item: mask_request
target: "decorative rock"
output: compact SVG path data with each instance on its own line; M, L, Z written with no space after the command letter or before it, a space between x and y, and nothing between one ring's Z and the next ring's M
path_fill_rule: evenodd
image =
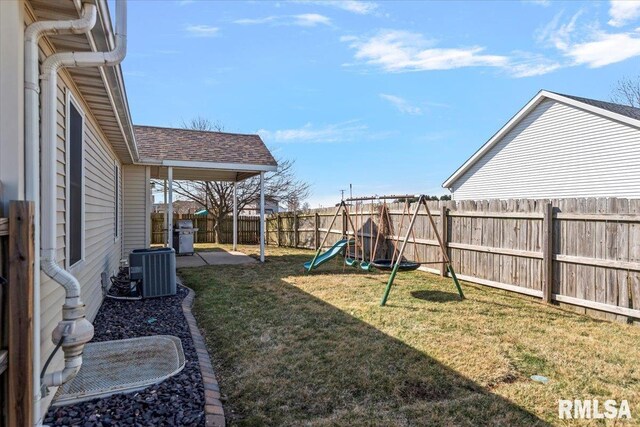
M181 309L182 300L188 295L189 290L179 285L176 296L129 301L123 300L105 299L94 321L95 333L93 341L105 341L162 334L178 336L181 340L186 360L185 368L181 373L162 382L135 393L121 394L63 407L52 407L46 415L44 422L52 426L110 426L115 425L138 426L178 425L183 426L205 426L205 403L204 388L198 358L188 325ZM135 363L144 363L144 361L131 361Z

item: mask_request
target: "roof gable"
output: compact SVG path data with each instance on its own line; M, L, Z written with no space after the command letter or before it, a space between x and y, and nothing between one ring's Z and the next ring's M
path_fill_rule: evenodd
M497 132L441 185L445 188L449 188L461 177L511 130L526 117L545 99L550 99L582 109L629 125L640 129L640 109L607 102L565 95L543 90L541 90Z

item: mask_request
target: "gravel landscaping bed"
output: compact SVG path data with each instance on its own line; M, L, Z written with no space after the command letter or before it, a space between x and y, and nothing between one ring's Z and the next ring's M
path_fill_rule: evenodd
M94 342L114 340L154 335L174 335L181 339L186 361L185 368L178 374L160 383L133 393L117 395L62 407L50 408L45 418L45 424L60 426L205 426L204 405L204 389L196 351L181 306L182 301L189 292L186 288L178 286L177 296L147 299L136 301L123 301L106 298L102 305L94 322L95 330ZM141 360L132 363L145 363Z

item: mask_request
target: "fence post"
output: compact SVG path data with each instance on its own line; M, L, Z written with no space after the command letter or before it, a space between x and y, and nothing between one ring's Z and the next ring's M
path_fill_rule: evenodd
M448 251L448 245L449 241L448 232L448 208L442 205L440 214L441 216L441 228L440 232L445 252ZM442 262L440 265L440 275L443 277L447 275L447 267L445 263L445 258L444 253L442 257Z
M552 203L547 203L544 210L542 243L543 247L543 281L542 285L543 295L543 300L548 303L551 303L553 290L553 211L553 207Z
M294 238L293 244L294 248L297 248L299 243L299 239L298 230L299 226L298 225L298 217L299 213L298 212L294 212L293 221L293 240Z
M34 207L33 202L25 201L11 201L9 216L9 275L8 298L8 401L8 426L32 426L33 388L33 366L32 362L33 354L33 323L34 231L33 225L34 215Z
M276 215L276 219L277 239L277 246L280 247L281 245L281 222L280 213L277 213Z
M319 230L320 221L318 212L315 212L314 217L314 246L316 250L319 248L320 241Z

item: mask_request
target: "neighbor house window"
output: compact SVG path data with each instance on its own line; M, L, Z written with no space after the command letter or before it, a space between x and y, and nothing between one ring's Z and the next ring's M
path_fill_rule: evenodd
M114 235L116 239L119 235L119 176L120 172L119 168L116 163L114 166L114 208L115 220L114 224L115 226Z
M67 136L68 140L67 147L68 152L67 163L68 207L67 227L68 233L68 256L69 260L68 265L71 266L82 260L83 250L83 145L83 115L73 101L69 98L68 107L68 123Z

